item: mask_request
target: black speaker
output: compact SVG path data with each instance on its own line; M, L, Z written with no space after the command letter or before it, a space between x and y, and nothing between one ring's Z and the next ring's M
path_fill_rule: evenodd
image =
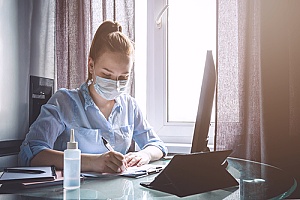
M40 113L40 112L41 107L44 103L45 105L52 95L54 90L54 80L52 79L41 77L34 76L30 76L30 80L29 99L29 127L34 122Z

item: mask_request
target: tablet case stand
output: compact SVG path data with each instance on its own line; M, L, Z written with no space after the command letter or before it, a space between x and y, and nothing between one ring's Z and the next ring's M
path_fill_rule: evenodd
M195 153L183 155L175 155L170 162L165 168L152 182L139 183L143 186L152 189L173 194L179 197L183 197L191 195L229 187L238 186L239 184L233 176L226 170L226 166L222 165L222 164L226 159L228 155L233 151L227 150L225 151L219 151L199 153Z

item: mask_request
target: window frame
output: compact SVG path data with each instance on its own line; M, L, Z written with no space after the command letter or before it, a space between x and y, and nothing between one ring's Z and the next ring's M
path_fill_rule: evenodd
M146 102L146 107L147 119L156 132L169 148L170 152L174 151L175 152L189 153L193 137L195 122L168 122L168 118L167 113L168 113L167 96L168 93L167 88L167 69L168 65L167 40L167 19L168 9L162 16L162 24L160 28L157 27L156 22L157 17L168 2L168 0L147 0L147 61ZM209 133L210 147L213 148L214 131L215 129L214 124L216 124L212 121Z
M150 0L147 4L147 14L148 12L147 21L147 33L148 31L147 40L147 102L146 104L147 118L150 123L158 134L164 141L174 143L191 143L194 126L194 123L190 122L178 123L180 122L168 122L167 119L167 41L167 29L166 22L168 9L162 16L162 25L160 29L156 25L156 20L158 15L167 3L167 0Z

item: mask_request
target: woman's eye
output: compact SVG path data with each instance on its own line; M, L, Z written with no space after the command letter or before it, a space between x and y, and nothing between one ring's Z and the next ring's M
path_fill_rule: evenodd
M111 77L110 76L110 74L107 74L103 73L103 76L107 78Z
M121 76L117 79L120 80L128 80L129 76L130 75L125 75L127 76Z

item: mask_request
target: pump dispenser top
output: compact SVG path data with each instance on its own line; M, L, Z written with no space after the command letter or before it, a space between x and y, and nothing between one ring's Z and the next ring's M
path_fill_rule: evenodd
M70 137L70 141L68 142L67 143L67 149L78 149L78 142L75 142L74 129L71 129Z

